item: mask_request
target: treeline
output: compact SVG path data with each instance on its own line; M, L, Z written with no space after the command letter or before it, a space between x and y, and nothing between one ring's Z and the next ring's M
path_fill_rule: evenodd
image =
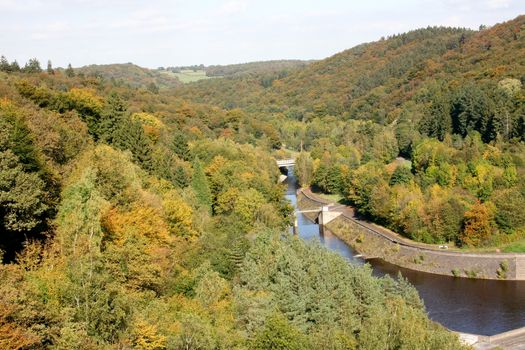
M184 70L189 70L196 71L200 70L205 71L207 76L212 77L229 77L247 74L275 73L279 72L287 72L294 69L304 67L312 61L290 60L273 60L271 61L250 62L246 63L223 65L216 65L206 66L202 64L189 66L167 67L160 67L156 70L163 71L170 71L175 73L179 73ZM282 73L283 75L281 78L287 75L286 73Z
M156 94L159 90L181 86L181 82L176 77L163 73L159 70L143 68L131 63L126 63L122 64L88 65L74 69L76 73L107 80L110 83L117 86L125 86L132 89L137 88L147 89Z
M4 259L0 267L0 342L2 349L322 349L424 348L439 349L462 348L456 337L428 319L416 291L403 280L375 279L368 268L354 267L320 247L284 237L290 223L291 207L283 198L284 188L278 183L279 173L269 151L280 147L280 134L270 120L252 118L248 112L199 105L174 97L170 91L154 92L144 88L131 88L94 77L43 72L27 73L0 73L0 248Z

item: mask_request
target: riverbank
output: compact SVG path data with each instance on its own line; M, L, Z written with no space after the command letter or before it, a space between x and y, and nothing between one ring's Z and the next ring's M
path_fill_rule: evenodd
M436 246L414 242L382 227L355 217L353 209L347 206L337 205L333 211L341 214L324 226L327 229L351 246L367 259L381 259L392 264L412 270L448 276L482 279L525 280L525 254L507 253L468 253L457 251L443 250ZM334 204L312 193L307 189L299 189L297 195L297 205L300 210L309 210L332 204ZM304 214L314 221L318 214L314 212Z

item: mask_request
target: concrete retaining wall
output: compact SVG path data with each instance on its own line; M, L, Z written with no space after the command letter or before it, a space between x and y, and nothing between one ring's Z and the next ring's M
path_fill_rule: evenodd
M461 252L427 249L420 247L415 243L411 245L405 240L396 240L370 227L372 225L349 216L344 213L324 226L329 230L350 245L367 259L379 258L396 265L418 271L450 276L489 279L525 280L525 254L489 253L465 253ZM298 207L302 210L316 208L328 203L320 199L309 197L300 190L297 196ZM311 218L318 214L308 212L306 215Z

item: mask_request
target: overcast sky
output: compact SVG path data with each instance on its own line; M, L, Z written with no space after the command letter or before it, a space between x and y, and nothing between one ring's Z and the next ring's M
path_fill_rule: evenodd
M512 19L525 12L525 0L285 0L153 0L147 1L125 0L0 0L0 53L23 64L28 58L37 57L44 67L49 58L55 66L64 66L71 62L74 67L90 64L120 63L131 62L147 67L172 66L198 64L223 64L276 59L321 59L361 43L376 40L381 37L431 25L442 25L478 28L480 24L490 25Z

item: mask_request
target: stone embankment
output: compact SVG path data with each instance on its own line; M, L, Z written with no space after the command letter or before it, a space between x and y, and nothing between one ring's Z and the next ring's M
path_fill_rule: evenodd
M385 228L360 219L355 216L351 207L338 205L338 206L313 194L307 189L300 189L297 194L297 202L299 210L310 210L331 204L335 211L341 212L341 214L324 226L326 228L350 245L367 259L373 259L378 258L401 267L424 272L459 277L489 279L525 280L525 254L499 253L469 253L445 249L436 245L423 244L411 241ZM313 220L318 216L314 211L304 214Z

